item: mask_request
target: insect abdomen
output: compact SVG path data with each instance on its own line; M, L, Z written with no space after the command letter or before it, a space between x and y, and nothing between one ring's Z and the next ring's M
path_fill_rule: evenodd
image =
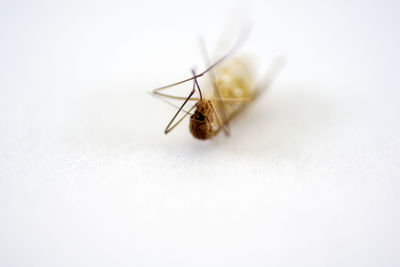
M244 58L234 58L219 68L216 73L216 86L217 86L222 98L231 99L237 99L250 98L252 95L253 81L253 77L249 62ZM229 118L229 114L234 112L241 104L235 103L229 102L231 103L225 103L224 106Z

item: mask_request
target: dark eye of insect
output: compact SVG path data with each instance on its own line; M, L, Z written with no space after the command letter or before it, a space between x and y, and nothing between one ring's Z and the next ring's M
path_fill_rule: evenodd
M197 116L198 114L197 119L197 120L202 121L206 120L205 119L205 118L202 113L198 113Z

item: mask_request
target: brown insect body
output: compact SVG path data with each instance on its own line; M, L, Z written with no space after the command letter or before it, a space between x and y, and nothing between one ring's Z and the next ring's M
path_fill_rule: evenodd
M235 51L236 44L229 53L222 57L213 64L210 65L206 53L205 54L206 61L209 66L206 70L198 74L192 69L192 77L178 82L154 89L152 93L156 96L179 100L185 100L181 106L176 106L178 110L173 117L163 132L166 134L173 130L187 115L190 115L190 121L189 128L192 135L197 139L204 140L209 139L217 134L222 130L226 136L230 136L229 122L249 104L261 94L270 84L273 78L281 67L283 63L282 59L275 63L275 67L270 69L261 83L256 85L253 73L252 65L247 56L242 56L227 58ZM160 92L162 90L188 82L193 80L193 88L188 97L172 95ZM212 90L206 90L204 98L197 79L205 75L207 72L210 78ZM187 111L182 108L190 101L196 101L196 103ZM186 113L180 119L176 119L181 111ZM196 91L199 93L199 97L193 96Z
M252 85L253 80L251 67L246 57L236 57L228 61L220 67L216 69L214 75L215 86L221 96L216 95L214 91L208 98L204 98L197 102L195 112L190 118L190 122L189 127L193 137L202 140L208 139L216 135L224 126L222 120L223 118L220 113L222 109L221 105L223 105L223 109L228 123L235 113L242 109L247 102L241 102L243 98L252 99ZM232 102L227 103L224 99L230 99ZM219 107L219 111L214 108Z
M191 114L189 127L191 132L194 137L198 139L203 140L207 139L215 135L212 125L213 125L214 117L211 101L207 100L201 100L197 103L196 110L192 116Z
M252 100L252 83L253 79L251 70L247 61L244 57L239 57L228 60L210 74L212 90L208 90L209 93L203 97L197 78L203 76L209 69L198 75L192 69L193 78L188 79L180 82L155 89L153 94L171 98L185 100L164 131L167 134L181 122L186 115L190 115L190 121L189 128L191 133L196 139L203 140L209 139L216 135L222 130L229 137L229 128L228 124L232 117L240 111L247 104ZM159 93L158 91L183 83L190 80L194 80L193 88L188 97L181 97ZM182 118L180 118L174 125L173 123L179 113L188 101L197 101ZM199 93L200 98L192 97L196 90L196 88ZM194 108L194 113L190 113ZM212 66L216 66L215 62Z

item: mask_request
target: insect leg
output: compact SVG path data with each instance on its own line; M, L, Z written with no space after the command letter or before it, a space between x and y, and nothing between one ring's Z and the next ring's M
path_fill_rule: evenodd
M171 125L178 115L183 109L183 108L186 104L191 98L195 92L196 90L196 85L198 89L200 96L200 101L202 98L202 94L199 86L197 81L196 74L194 69L192 69L193 77L194 81L193 82L193 88L191 92L184 102L173 117L169 124L167 126L164 132L166 134L173 130L186 116L190 114L190 112L199 104L197 103L191 107L192 108L188 111L185 111L186 114L173 125L171 127Z
M161 93L157 91L153 91L149 93L153 94L151 95L162 97L173 99L182 100L186 100L187 98L188 97L183 97L177 96ZM197 101L201 99L199 98L191 98L187 100L193 101Z
M213 102L210 102L212 110L215 116L218 123L218 127L219 126L217 130L215 132L214 130L214 134L215 136L218 132L219 133L220 130L223 129L223 123L220 117L216 111L213 104L211 103Z
M176 108L178 109L181 107L177 105L176 105L170 101L165 98L162 97L158 95L154 95L154 93L152 96L160 99L165 102L171 106ZM190 113L184 109L182 109L183 112L188 113ZM190 115L192 114L187 114ZM191 99L193 99L192 97Z
M234 53L240 46L245 40L247 36L247 31L243 31L243 32L236 41L236 42L230 50L223 56L218 60L212 64L202 72L190 78L174 83L154 89L151 93L156 94L162 96L168 96L172 98L179 99L185 99L185 98L174 96L164 94L159 92L159 91L178 85L192 80L203 76L208 72L224 61Z
M224 103L247 103L255 99L253 98L255 97L249 97L233 98L223 98L223 96L220 100ZM212 101L218 101L218 99L214 97L213 96Z

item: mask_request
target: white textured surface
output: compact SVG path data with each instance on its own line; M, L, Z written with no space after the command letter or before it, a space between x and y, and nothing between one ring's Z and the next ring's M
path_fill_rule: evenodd
M284 53L289 61L272 89L233 123L231 139L220 136L208 142L198 142L189 135L186 122L169 136L163 136L162 131L175 110L145 93L152 88L186 77L190 67L201 62L197 50L196 35L202 32L210 43L217 39L229 14L231 3L192 2L78 1L2 1L0 8L0 266L399 266L400 185L399 68L399 4L395 1L288 1L253 2L249 14L254 26L246 49L266 62L275 54Z

